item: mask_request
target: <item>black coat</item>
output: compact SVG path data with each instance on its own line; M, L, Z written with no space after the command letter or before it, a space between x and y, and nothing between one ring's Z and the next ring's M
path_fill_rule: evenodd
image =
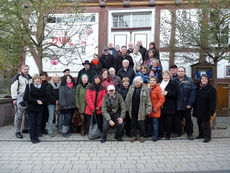
M196 91L196 100L194 106L193 115L199 119L200 120L206 121L210 120L210 116L211 116L215 113L216 105L216 89L210 85L208 84L207 86L201 89L200 86L197 86Z
M46 91L47 99L47 105L55 105L56 104L56 100L60 99L59 98L59 88L55 89L53 87L50 83L47 87Z
M100 58L99 59L100 63L102 64L102 68L104 68L108 69L112 67L115 67L115 60L114 56L110 54L106 55L102 54Z
M93 78L97 73L91 66L89 70L85 70L85 68L81 69L78 74L77 82L77 86L79 84L81 84L81 77L83 74L87 74L88 76L88 82L91 83L92 83L92 80Z
M134 65L133 60L131 56L127 54L126 56L119 55L116 62L116 71L119 71L122 67L122 61L126 59L129 61L129 65L132 69Z
M95 65L91 60L91 65L94 70L99 74L100 74L102 69L102 65L99 61L97 65Z
M165 97L165 101L162 107L162 113L169 114L171 114L172 115L176 113L177 107L176 108L177 97L178 87L177 83L172 80L171 79L165 89L165 91L167 91L168 92L166 96Z
M147 51L146 48L145 49L142 45L138 47L140 48L139 51L142 55L143 63L145 60L145 56Z
M123 68L118 71L118 75L122 80L124 77L128 77L130 79L130 83L132 83L133 78L135 77L135 73L133 69L134 68L128 67L128 68L125 72L124 68Z
M59 87L59 101L60 109L63 110L74 109L76 106L76 86L73 86L72 90L71 88L70 88L66 85Z
M28 111L37 112L42 112L46 103L46 87L43 85L42 84L40 88L36 88L32 82L31 84L27 84L24 95L24 99L27 103L27 109ZM40 106L37 102L37 100L40 100L44 103L41 105Z
M129 90L129 86L127 89L122 85L120 89L119 87L117 91L120 95L121 94L122 97L124 101L125 101L127 94Z

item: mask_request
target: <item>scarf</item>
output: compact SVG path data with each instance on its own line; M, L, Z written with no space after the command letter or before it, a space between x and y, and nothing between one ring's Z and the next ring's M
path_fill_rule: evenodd
M163 91L164 91L170 80L166 81L163 80L160 85L160 86L162 90Z
M34 83L33 82L34 87L40 89L41 87L41 83L38 85Z
M69 83L66 82L66 84L71 90L73 87L73 82Z
M97 65L99 63L99 59L95 60L94 58L91 62L95 65Z
M59 89L61 84L61 81L57 82L59 83L54 83L52 80L50 83L54 90L55 89Z

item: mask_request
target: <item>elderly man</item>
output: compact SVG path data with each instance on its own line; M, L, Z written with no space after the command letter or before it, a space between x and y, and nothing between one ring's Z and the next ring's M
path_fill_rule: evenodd
M152 106L150 98L149 89L143 82L143 79L139 76L134 79L134 84L131 86L130 87L125 101L127 108L127 112L128 110L131 120L131 138L130 142L133 142L137 140L137 126L139 126L140 134L140 142L143 143L144 141L145 125L144 121L147 115L149 115L152 111Z
M23 137L21 133L22 130L22 133L29 133L28 126L28 117L27 113L23 107L25 107L26 106L24 102L23 103L23 98L26 86L26 85L30 83L32 78L31 77L29 74L29 66L27 65L22 65L21 68L21 72L15 75L12 80L11 89L11 96L13 100L13 104L15 108L16 113L15 114L15 118L14 122L16 129L16 134L15 134L17 138L23 138ZM23 128L22 125L22 120L23 122ZM24 103L24 105L21 104ZM21 109L22 108L24 109Z
M115 89L114 85L109 85L107 89L108 91L108 92L104 97L102 106L103 124L103 133L102 137L101 142L102 143L106 142L108 127L116 125L117 129L115 136L115 139L117 139L117 141L122 141L122 133L124 126L124 124L123 119L125 118L126 110L125 104L123 99L121 95L115 91Z
M142 55L143 61L144 63L145 59L145 56L147 51L146 48L143 47L142 42L143 41L139 40L137 42L137 46L140 48L139 51Z
M127 53L129 54L133 53L134 47L133 43L130 42L128 45L128 48Z
M126 60L123 60L122 64L122 68L118 71L118 75L122 80L124 77L128 77L130 80L131 82L135 76L135 71L134 73L133 67L132 69L129 65L129 61L125 59Z
M116 63L116 61L114 57L114 56L109 53L109 48L106 46L105 48L104 46L103 53L99 59L100 63L102 64L102 68L104 68L108 69L112 67L115 67Z
M118 55L118 51L113 47L113 43L111 42L108 43L109 53L114 56L115 59L117 59Z
M116 71L120 70L122 67L122 61L126 59L129 61L129 64L132 69L134 65L132 57L129 55L128 55L127 51L127 47L126 46L122 46L121 49L121 55L119 55L117 60L116 67Z

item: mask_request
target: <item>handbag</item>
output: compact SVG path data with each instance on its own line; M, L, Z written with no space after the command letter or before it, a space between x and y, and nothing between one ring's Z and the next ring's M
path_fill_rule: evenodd
M99 128L98 125L96 118L96 114L94 113L93 113L90 119L90 125L89 129L88 138L91 140L96 139L101 137L101 133ZM95 118L95 122L94 124L94 120Z

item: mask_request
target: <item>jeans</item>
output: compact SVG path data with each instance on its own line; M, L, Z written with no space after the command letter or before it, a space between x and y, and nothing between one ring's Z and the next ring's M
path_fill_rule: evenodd
M114 114L109 115L111 116L111 119L115 124L117 128L117 130L115 134L115 138L120 139L121 139L122 135L122 133L124 126L124 122L123 122L120 124L119 125L118 118L120 118L120 113L116 113ZM109 126L110 126L109 123L109 121L103 117L103 133L102 138L105 138L106 139Z
M69 127L71 123L73 114L72 112L67 112L65 113L64 114L64 118L62 130L62 133L68 133L69 131Z
M48 121L48 134L53 134L54 133L53 128L53 122L55 115L56 105L48 105L48 110L49 114Z
M159 118L152 118L153 134L153 140L157 140L158 138L158 123L159 125L158 121L159 123Z
M42 112L43 111L38 112L28 111L29 121L29 125L30 139L33 140L37 140L39 136L41 129L39 128L41 128Z
M63 114L62 113L58 113L58 121L57 119L58 123L58 130L61 134L62 133L63 119Z
M15 106L15 115L14 124L16 128L16 132L21 132L21 130L29 129L28 128L28 114L26 110L19 110L21 109L17 107L19 106Z

